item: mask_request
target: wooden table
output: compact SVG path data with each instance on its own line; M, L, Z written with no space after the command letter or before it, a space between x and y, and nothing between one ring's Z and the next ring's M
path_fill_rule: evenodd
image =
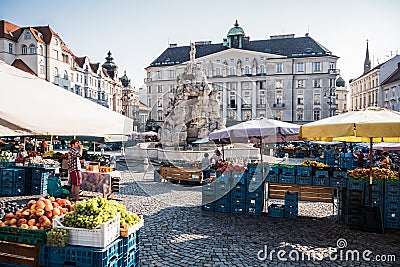
M184 181L199 182L201 185L202 179L202 172L200 169L188 168L179 168L165 167L161 167L160 170L160 174L162 178L168 180Z

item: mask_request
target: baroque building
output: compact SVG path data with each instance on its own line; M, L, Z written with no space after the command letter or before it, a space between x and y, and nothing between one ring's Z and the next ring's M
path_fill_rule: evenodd
M228 32L222 43L213 44L209 41L195 42L196 61L202 64L202 68L208 82L216 89L222 116L226 121L228 126L235 121L243 121L258 117L267 117L302 124L334 115L337 109L336 96L336 81L339 71L336 67L338 57L308 35L296 38L294 34L274 35L265 40L251 40L237 22ZM147 89L147 104L150 110L149 118L158 121L164 121L166 114L169 99L177 85L177 77L183 74L189 59L190 46L179 46L175 43L171 45L146 68L147 76L144 81Z
M60 37L50 26L35 26L21 27L4 20L0 20L0 59L8 64L28 72L78 95L91 100L110 109L119 113L123 113L123 87L122 83L118 77L118 66L114 63L110 52L108 52L105 64L91 62L88 56L79 57L74 54Z
M398 72L400 60L400 55L397 55L386 61L372 68L369 58L368 42L367 41L366 55L364 63L364 72L362 75L355 79L350 80L351 102L350 101L351 110L361 110L370 107L379 107L391 109L399 111L400 95L400 89L398 83Z

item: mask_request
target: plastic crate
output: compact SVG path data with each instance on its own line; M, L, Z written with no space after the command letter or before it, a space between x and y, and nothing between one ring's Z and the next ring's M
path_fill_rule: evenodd
M253 175L248 175L247 178L247 184L253 183L257 183L260 184L264 181L264 177L261 176L263 175L256 173L251 174Z
M312 168L313 167L307 166L297 166L297 176L311 176Z
M46 234L48 230L33 230L20 228L16 227L12 227L4 226L5 227L0 227L0 240L4 241L20 243L27 244L45 244L46 242L46 238L47 238Z
M400 202L400 191L388 191L386 192L385 193L385 201L391 202L394 201Z
M140 262L139 254L140 250L130 250L128 253L124 254L125 255L121 258L120 258L118 266L115 267L138 267Z
M262 199L263 189L264 188L260 187L258 189L252 192L247 191L246 194L246 202L251 199L257 198Z
M279 177L279 181L280 183L293 184L295 183L295 175L290 174L290 175L281 174Z
M267 215L271 217L282 218L284 217L284 205L273 204L268 207L268 213Z
M285 166L287 167L282 167L282 171L281 174L287 176L295 176L296 168L296 166Z
M279 174L274 174L276 173L269 172L267 176L266 177L266 181L268 182L272 182L277 183L279 180Z
M221 182L217 182L216 185L216 197L219 198L223 196L224 196L230 192L231 188L229 183Z
M69 231L69 244L82 246L91 247L103 248L107 246L120 236L120 213L116 217L110 220L105 223L100 224L97 228L93 229L74 228L70 227L65 227L62 223L65 215L58 217L53 220L53 228L57 228L66 229Z
M296 178L296 184L307 185L311 185L312 183L312 178L314 177L310 176L306 176L302 175L301 176L297 175Z
M250 215L254 215L258 216L262 214L262 205L257 206L247 205L246 206L246 214Z
M262 183L252 183L248 184L247 188L247 192L251 192L250 193L255 191L258 190L260 189L258 188L262 188Z
M347 173L345 172L340 171L335 171L334 170L333 175L330 179L330 186L339 187L347 187L347 183L348 179L347 178ZM343 176L339 175L341 174L345 174Z
M13 167L15 166L15 162L1 162L0 160L0 167L6 168Z
M328 186L330 185L330 181L329 176L323 176L325 175L317 176L317 175L313 177L313 180L312 185L321 186Z
M102 249L91 247L76 246L54 247L47 246L45 245L41 246L41 255L40 260L41 266L51 267L74 266L85 267L89 267L96 266L101 267L118 266L119 257L120 253L122 254L120 250L121 246L122 239L120 238L110 244L106 247Z
M385 210L398 211L400 211L400 206L399 202L394 202L386 201L385 199L384 204Z
M212 203L203 204L202 206L202 210L205 211L215 211L215 202L210 202Z
M397 218L398 219L384 218L384 226L385 228L400 229L400 220Z
M254 165L250 165L250 163L247 167L248 171L248 175L249 174L251 175L255 173L257 174L261 174L262 172L262 165L260 164Z
M216 181L217 185L219 183L223 183L230 184L231 176L231 172L217 172Z
M242 203L232 203L231 206L231 212L235 214L245 214L246 212L246 206L244 202L240 202Z
M122 251L122 255L123 254L127 253L132 250L138 250L140 245L140 230L139 230L134 233L131 234L127 237L121 237L122 242L120 242L120 256Z
M387 180L385 184L385 189L386 193L388 191L400 191L400 181L394 180Z
M246 187L247 189L246 185L242 184L236 184L231 190L231 192L232 196L239 197L245 197L246 195Z
M231 211L231 207L230 202L219 202L217 201L215 205L215 211L217 212L226 213L230 213Z
M232 172L232 176L231 174L232 180L232 185L235 185L239 183L242 184L246 184L247 173L245 172Z
M287 212L285 209L284 217L287 218L293 218L293 219L298 217L298 213L296 212Z
M347 186L350 189L354 190L358 190L362 191L365 190L366 180L362 179L357 180L355 179L349 178Z
M204 195L208 195L215 196L216 192L216 183L214 182L210 183L208 183L202 186L202 194Z

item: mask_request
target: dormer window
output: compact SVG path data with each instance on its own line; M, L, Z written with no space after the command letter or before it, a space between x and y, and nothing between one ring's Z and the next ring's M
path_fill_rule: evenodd
M25 31L24 39L28 40L31 39L31 34L28 30L26 33Z

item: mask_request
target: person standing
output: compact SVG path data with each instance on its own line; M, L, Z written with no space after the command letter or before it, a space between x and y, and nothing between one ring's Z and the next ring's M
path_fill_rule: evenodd
M214 155L210 158L211 162L215 164L216 163L220 161L222 161L222 155L220 151L219 150L215 150Z
M383 157L380 163L381 167L384 168L391 169L392 165L392 159L391 161L390 156L389 151L388 153L387 151L383 153Z
M203 176L202 178L203 182L204 180L208 180L210 177L210 162L209 155L208 153L204 153L204 156L201 161L201 167Z
M82 155L82 145L77 139L73 139L69 142L71 147L68 154L68 170L71 180L71 195L74 200L79 200L79 197L80 187L82 183L82 175L80 170L81 170L80 158Z
M42 151L44 154L46 151L47 147L47 143L44 138L41 143Z

